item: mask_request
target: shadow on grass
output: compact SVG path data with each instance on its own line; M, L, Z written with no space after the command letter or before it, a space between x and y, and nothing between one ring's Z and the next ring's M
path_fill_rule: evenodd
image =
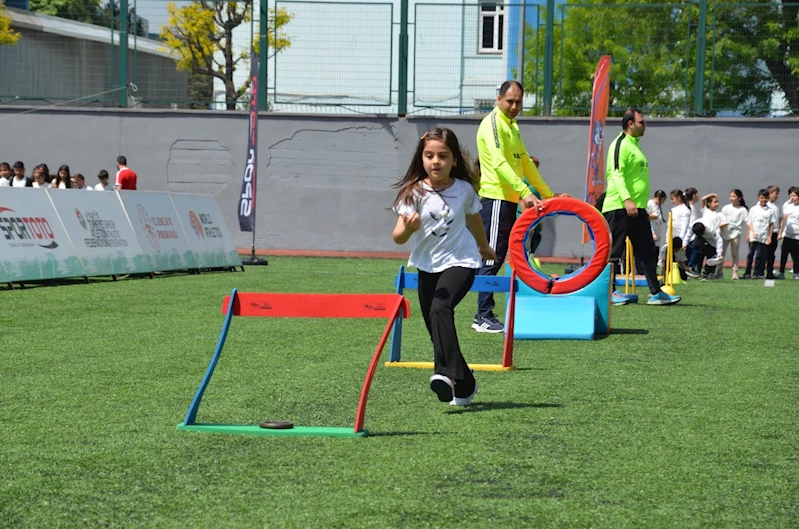
M470 413L495 410L507 409L530 408L559 408L564 406L562 404L552 403L527 403L505 402L476 402L471 405L466 407L457 407L446 412L448 414L453 414Z
M649 330L645 329L614 328L612 328L610 334L603 334L595 336L595 340L603 340L608 338L614 335L645 335L649 334Z

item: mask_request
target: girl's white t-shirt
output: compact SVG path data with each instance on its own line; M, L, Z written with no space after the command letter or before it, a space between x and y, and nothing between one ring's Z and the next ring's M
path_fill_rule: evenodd
M412 235L413 247L407 265L429 273L437 273L453 267L479 269L483 263L476 241L466 225L465 215L478 213L482 208L479 197L470 184L464 180L456 179L454 184L447 189L436 191L426 184L420 183L425 192L415 191L414 204L410 205L402 203L395 206L394 211L399 215L410 215L415 212L419 213L423 226Z
M661 207L656 203L654 199L650 199L647 204L646 210L649 215L658 215L657 219L650 219L652 233L657 236L656 244L660 245L664 244L665 233L664 232L665 222L662 215Z
M789 203L783 206L783 213L787 216L785 226L783 232L783 236L793 239L799 239L799 206Z
M687 244L686 240L689 233L691 233L689 223L691 214L687 206L683 203L672 208L671 212L672 214L672 228L674 236L682 238L683 244Z
M721 224L723 223L723 219L720 212L711 210L706 207L702 209L702 214L701 218L705 219L710 221L715 229L720 229Z
M727 204L722 209L721 214L724 220L724 225L721 229L722 238L725 240L735 240L739 238L746 229L748 218L748 210L742 206L736 207L731 204Z
M754 242L766 243L771 232L769 232L769 224L777 221L776 213L776 209L769 206L762 207L758 204L749 209L748 222L751 223L755 236L754 238L750 233L750 239Z
M9 187L10 185L10 180L3 177L0 177L0 187Z
M52 187L51 184L50 184L46 182L45 183L40 185L36 182L34 181L32 185L33 188L50 188Z

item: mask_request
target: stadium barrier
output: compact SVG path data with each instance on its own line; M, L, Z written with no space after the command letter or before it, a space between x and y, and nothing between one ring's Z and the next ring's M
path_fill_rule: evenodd
M164 271L238 267L241 261L215 198L210 196L136 191L88 192L2 188L0 192L0 282L8 283L82 277L113 276L128 274L143 274Z

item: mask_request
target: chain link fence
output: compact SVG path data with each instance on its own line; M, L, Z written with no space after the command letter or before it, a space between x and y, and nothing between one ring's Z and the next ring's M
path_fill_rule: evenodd
M600 57L612 54L611 114L633 105L660 116L776 116L799 112L799 3L762 2L738 3L707 0L665 3L591 3L569 0L550 10L540 2L416 2L411 0L403 17L401 0L367 2L276 0L233 2L206 0L96 0L91 10L46 13L8 7L12 29L21 35L16 44L0 45L0 104L47 104L224 110L246 109L250 54L266 39L263 109L275 112L404 114L431 115L482 113L494 107L499 83L514 78L524 83L526 115L586 116L589 112L593 74ZM74 5L93 5L91 0Z

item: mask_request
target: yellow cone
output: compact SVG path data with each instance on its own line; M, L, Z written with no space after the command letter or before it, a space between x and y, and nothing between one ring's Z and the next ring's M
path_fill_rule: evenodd
M672 286L668 285L661 286L661 290L667 294L672 296L676 295L676 292Z
M685 281L681 278L679 269L679 265L676 263L672 263L671 280L671 284L674 285L681 284L685 284Z

